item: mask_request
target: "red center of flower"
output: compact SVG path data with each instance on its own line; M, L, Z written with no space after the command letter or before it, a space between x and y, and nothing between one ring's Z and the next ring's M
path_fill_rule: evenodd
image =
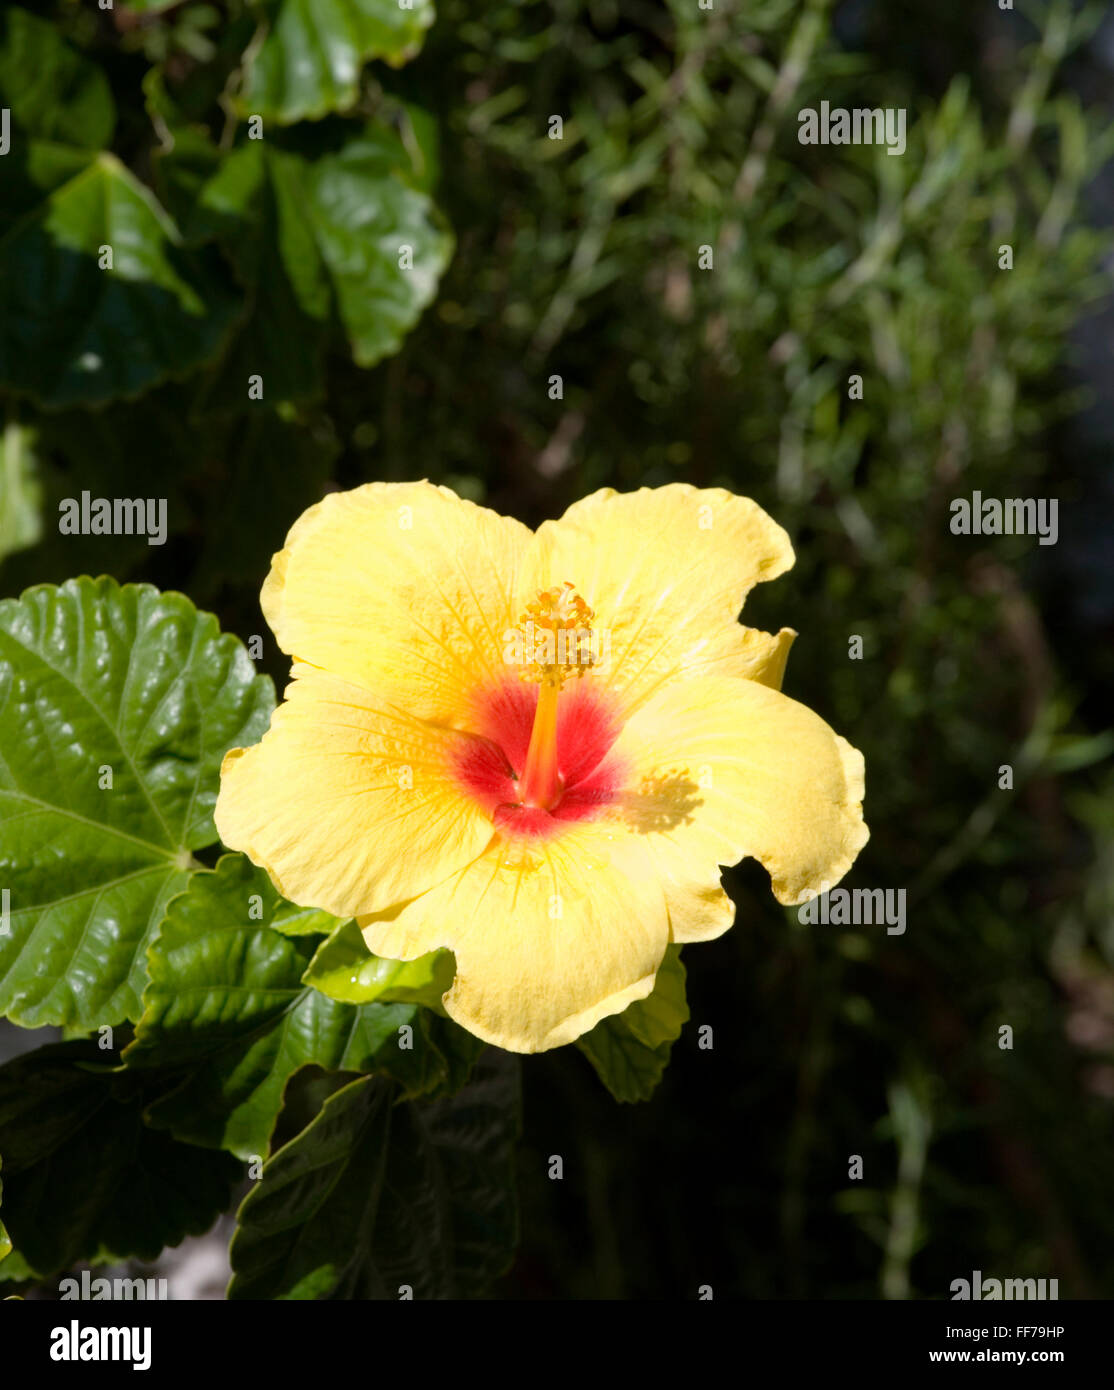
M523 782L541 686L509 678L496 689L479 694L474 703L477 733L466 741L456 759L456 774L470 795L490 813L497 830L512 837L547 838L559 832L563 824L590 819L617 799L624 771L619 759L607 756L621 728L601 690L579 681L561 693L556 715L556 748L558 791L547 806L534 805Z

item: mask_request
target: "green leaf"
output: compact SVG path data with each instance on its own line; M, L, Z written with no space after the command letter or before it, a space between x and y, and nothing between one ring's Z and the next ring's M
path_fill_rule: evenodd
M33 212L55 191L91 167L96 153L72 146L43 142L34 142L0 158L0 236L4 235L25 216Z
M9 1254L0 1261L0 1282L8 1281L19 1282L35 1278L35 1273L16 1249L12 1249Z
M436 221L429 198L391 171L382 140L367 138L349 142L338 154L316 160L309 169L307 189L316 240L333 285L336 308L357 364L367 368L396 350L436 292L438 280L451 254L452 238ZM399 269L400 249L412 247L413 269Z
M229 1155L192 1148L145 1127L142 1115L147 1096L134 1079L97 1066L98 1049L87 1041L51 1046L19 1058L0 1069L0 1138L5 1158L5 1218L18 1254L40 1275L48 1276L81 1260L93 1260L102 1251L149 1260L188 1235L203 1233L229 1204L241 1169Z
M519 1063L516 1057L487 1048L471 1081L453 1097L431 1102L394 1103L395 1089L378 1079L360 1078L328 1099L318 1117L265 1165L261 1181L244 1201L230 1251L234 1273L229 1299L398 1299L402 1286L409 1286L415 1299L474 1296L509 1264L517 1237L517 1208L514 1181L514 1146L519 1130Z
M232 153L200 193L187 230L191 239L214 236L226 244L245 289L247 310L218 369L212 374L206 409L243 410L249 374L262 376L266 401L309 400L322 394L322 357L339 328L357 364L368 367L395 351L433 297L453 243L427 195L416 187L405 150L395 138L371 128L337 152L310 159L265 142L249 142ZM412 268L399 266L409 255Z
M20 158L23 136L97 150L111 143L116 119L109 83L100 68L65 42L54 24L39 19L23 9L7 7L0 15L0 107L9 108L13 130L12 149L4 158Z
M367 1003L414 1002L440 1010L442 996L451 987L455 973L455 960L450 950L435 951L410 962L394 961L377 957L370 953L355 921L348 921L337 926L328 940L320 945L303 977L305 982L335 1000L355 1004Z
M620 1102L633 1102L648 1099L658 1084L668 1063L672 1046L689 1016L685 995L685 971L678 946L670 945L657 975L654 989L648 997L633 1003L622 1013L604 1019L577 1042L606 1086Z
M193 851L217 840L212 818L221 760L227 749L259 741L275 703L271 681L257 675L241 644L182 596L149 587L83 578L28 590L21 599L0 601L0 859L10 896L10 931L0 937L0 1010L23 1026L74 1025L86 1030L138 1016L146 974L145 950L170 898L188 885Z
M338 918L320 909L304 908L283 900L276 906L269 924L271 928L287 936L293 937L310 935L317 936L327 935L337 928Z
M51 189L43 202L11 227L0 242L0 260L6 271L0 282L0 383L31 396L50 409L136 396L169 376L181 376L218 356L238 307L215 249L187 250L175 226L153 196L115 157L105 151L67 181Z
M267 0L260 6L266 26L265 36L248 68L237 105L241 115L257 114L285 125L349 109L358 98L361 67L370 59L379 58L399 67L418 51L425 32L435 20L432 0L414 0L411 8L404 8L395 0Z
M189 1070L179 1087L150 1106L149 1122L193 1143L223 1147L245 1158L267 1153L287 1082L296 1070L312 1063L327 1070L386 1071L414 1094L460 1083L463 1063L454 1026L411 1004L351 1006L331 999L301 981L320 938L282 933L282 924L294 915L264 873L242 855L226 855L213 872L195 875L188 892L173 901L149 953L150 983L144 995L145 1010L123 1060L129 1068L180 1068Z
M42 533L41 503L42 493L34 447L35 432L11 416L5 426L0 448L0 560L12 553L36 544Z

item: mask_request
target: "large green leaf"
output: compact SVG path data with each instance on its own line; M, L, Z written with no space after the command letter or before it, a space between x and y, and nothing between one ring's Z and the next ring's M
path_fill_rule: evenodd
M231 1250L234 1277L228 1293L231 1299L398 1299L406 1286L416 1299L473 1296L508 1265L518 1233L513 1154L519 1127L519 1064L517 1058L488 1049L478 1062L472 1080L454 1096L432 1102L394 1103L396 1089L379 1079L361 1078L327 1100L319 1116L265 1165L260 1183L245 1200Z
M145 950L170 898L187 886L193 851L216 841L212 817L221 759L226 749L259 741L275 701L270 679L257 676L243 646L180 594L86 578L29 590L18 600L0 601L0 867L10 894L10 932L0 936L0 1009L22 1025L68 1024L88 1029L138 1016L146 973Z
M5 1219L19 1254L38 1274L46 1276L105 1251L149 1260L188 1235L203 1233L229 1204L241 1168L231 1156L187 1146L144 1126L143 1111L148 1096L134 1078L97 1066L97 1046L81 1041L53 1046L26 1055L0 1068L0 1140L5 1158Z
M304 400L322 393L322 357L338 327L358 365L367 367L395 351L433 297L453 241L439 221L428 195L419 189L401 144L389 133L371 127L339 151L309 158L266 142L250 141L233 152L199 193L186 232L193 242L211 236L226 244L245 288L247 310L212 381L206 404L209 409L243 409L250 375L261 376L265 401Z
M455 973L455 961L451 952L446 950L435 951L412 961L401 962L376 957L370 953L355 922L349 921L337 926L327 941L320 945L303 978L309 984L335 1000L356 1004L375 1002L415 1002L440 1010L442 996L451 987Z
M24 137L59 142L96 150L111 143L116 116L109 84L100 67L66 44L55 25L18 8L6 7L0 14L0 106L8 108L13 129L11 157L19 158Z
M223 856L215 872L196 875L187 892L173 902L149 953L150 982L135 1040L123 1056L129 1068L189 1068L181 1086L151 1106L149 1121L190 1142L223 1147L244 1157L267 1153L288 1080L302 1066L313 1064L329 1070L386 1071L414 1094L459 1083L470 1059L461 1047L455 1026L412 1004L352 1006L335 1001L301 981L321 938L284 933L284 917L300 913L277 894L266 875L241 855Z
M349 109L358 97L361 66L374 57L398 67L415 54L435 16L432 0L410 0L405 6L398 0L265 0L261 7L266 34L248 68L238 105L242 114L257 114L285 125Z
M619 1101L632 1102L648 1099L658 1084L668 1063L671 1049L689 1015L685 994L685 971L678 946L670 945L658 973L654 989L647 998L635 1002L620 1014L606 1018L578 1040L577 1045L589 1059L603 1082Z
M383 134L371 134L348 143L337 154L315 160L307 169L307 187L316 241L333 286L336 308L356 362L366 368L396 350L436 292L438 280L451 254L452 238L437 220L428 197L398 175L394 141ZM412 269L400 269L400 252L406 247L412 248Z
M153 196L113 155L103 151L68 180L50 188L43 201L8 229L0 244L0 382L52 408L136 396L169 376L180 376L217 357L238 307L215 249L185 249L175 226Z

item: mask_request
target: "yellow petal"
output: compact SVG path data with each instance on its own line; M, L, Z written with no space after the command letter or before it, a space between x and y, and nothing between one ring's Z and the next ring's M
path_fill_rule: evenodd
M493 836L490 818L463 792L452 768L466 737L451 730L428 725L404 711L375 708L363 688L296 663L295 678L260 745L231 751L224 760L215 818L221 839L266 869L285 898L344 917L372 911L423 892L478 856Z
M699 879L698 865L733 864L746 855L759 859L770 874L774 893L782 903L797 903L840 881L869 837L862 816L864 769L862 756L808 708L757 682L715 675L676 683L663 689L628 721L608 757L626 762L625 787L615 813L664 860L667 845L690 856L693 877ZM688 940L683 928L674 932L676 941Z
M504 635L517 622L521 607L519 569L533 535L524 525L461 499L447 489L423 483L374 483L346 492L330 494L300 517L274 561L261 595L262 608L282 651L377 693L381 702L402 707L419 716L459 726L463 723L462 693L484 680L490 685L505 680Z
M454 950L457 976L443 1003L451 1017L475 1035L512 1052L534 1052L564 1045L650 992L670 938L666 903L650 856L635 837L602 825L578 826L543 846L495 843L481 858L431 891L399 908L358 921L371 952L394 959L410 959L441 946Z
M775 635L744 627L740 629L742 635L737 649L726 654L723 662L714 668L709 665L701 674L737 675L761 683L775 690L780 690L784 677L788 656L797 634L793 629L783 628Z
M655 871L665 896L670 923L670 939L679 945L715 939L731 928L735 918L735 905L721 886L719 868L710 860L694 855L690 846L663 834L657 834L649 846Z
M793 565L794 555L787 534L755 502L720 489L698 489L683 483L623 495L605 488L573 505L561 519L541 525L525 576L533 589L570 582L596 612L592 626L609 634L610 652L607 664L588 678L603 681L629 712L667 681L683 675L733 674L759 680L764 670L778 680L793 633L749 635L736 621L747 592L758 582L775 578Z

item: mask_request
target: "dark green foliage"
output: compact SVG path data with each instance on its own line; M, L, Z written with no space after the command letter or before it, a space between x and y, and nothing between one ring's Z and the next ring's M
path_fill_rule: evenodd
M514 1142L518 1134L519 1058L490 1050L478 1063L471 1081L455 1095L421 1107L392 1108L390 1088L366 1076L333 1095L310 1126L269 1160L259 1185L246 1199L231 1252L234 1274L230 1298L454 1298L472 1293L507 1268L517 1236L516 1208L512 1195Z
M0 1141L3 1145L5 1218L15 1249L39 1275L57 1274L77 1261L127 1254L153 1261L167 1244L177 1244L185 1235L203 1233L230 1203L240 1167L231 1156L219 1151L203 1152L151 1129L143 1122L143 1106L149 1095L133 1078L116 1076L106 1069L95 1045L69 1043L32 1053L0 1069Z

